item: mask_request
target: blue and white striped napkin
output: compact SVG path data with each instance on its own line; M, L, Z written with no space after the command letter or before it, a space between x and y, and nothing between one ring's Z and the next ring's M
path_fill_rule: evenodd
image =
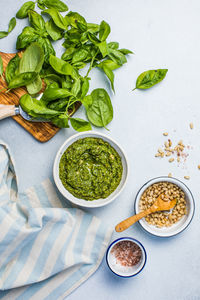
M19 300L56 300L63 299L89 277L93 274L100 264L104 255L113 231L97 218L77 208L64 208L65 204L59 198L50 180L47 180L38 186L30 187L23 195L18 193L16 176L14 166L7 146L2 142L0 142L0 299Z

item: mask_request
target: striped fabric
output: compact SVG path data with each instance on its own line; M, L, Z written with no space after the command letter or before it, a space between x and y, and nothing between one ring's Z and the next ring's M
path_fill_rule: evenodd
M56 300L63 299L89 277L93 274L100 264L113 232L108 228L97 218L79 209L71 207L65 208L66 204L57 194L51 181L47 180L40 185L29 188L25 193L19 194L17 188L17 181L13 164L7 146L0 141L0 299L19 300Z

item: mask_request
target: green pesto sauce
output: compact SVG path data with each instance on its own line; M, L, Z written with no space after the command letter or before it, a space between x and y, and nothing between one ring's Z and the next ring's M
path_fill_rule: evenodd
M108 197L118 186L121 180L123 169L121 159L119 155L116 151L110 144L99 138L88 137L88 138L79 139L66 149L61 158L59 166L59 176L65 188L77 198L88 200L93 200Z

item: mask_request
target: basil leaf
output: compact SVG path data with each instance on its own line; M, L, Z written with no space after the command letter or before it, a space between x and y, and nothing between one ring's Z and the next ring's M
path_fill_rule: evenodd
M19 68L19 73L29 72L33 72L34 71L38 73L41 71L43 63L44 63L44 52L40 45L37 43L32 43L25 51L20 61ZM36 94L41 90L42 86L42 81L39 75L38 75L36 79L31 83L26 86L29 93L30 94Z
M133 54L133 52L131 50L123 48L124 49L119 49L120 52L125 55L129 54Z
M104 58L107 54L108 56L109 51L108 53L108 49L106 41L104 41L102 42L97 45L103 57Z
M47 9L42 12L42 13L49 14L53 20L56 25L60 28L64 30L67 30L68 24L64 17L56 10L52 8L53 9Z
M7 84L9 84L9 83L11 80L16 74L18 70L19 66L20 59L17 53L9 62L6 68L5 75Z
M53 75L54 74L54 70L51 66L46 64L46 66L45 64L40 72L41 79L42 78L43 78L47 76L48 75ZM41 47L41 43L39 43L40 45Z
M45 79L47 79L51 82L57 82L58 84L58 85L62 83L62 78L59 76L55 74L47 74L46 76L45 74Z
M26 86L27 90L30 95L35 95L41 91L42 87L42 81L39 75L37 75L36 79L31 83L27 85Z
M113 92L115 92L114 87L114 74L112 70L107 66L105 65L107 64L102 64L102 69L110 81Z
M75 47L76 46L74 42L73 42L68 39L66 39L62 45L64 47L67 49L71 47ZM65 35L67 34L65 32L64 37L67 37Z
M110 27L109 24L104 21L102 21L100 25L99 35L99 39L102 41L105 41L110 33L111 29L110 31Z
M84 32L82 32L81 35L80 41L82 45L87 45L85 44L89 45L87 43L89 40L88 36L88 32L86 31Z
M107 124L110 123L113 118L113 109L111 101L109 96L105 89L96 89L91 93L90 97L86 97L83 101L84 106L86 107L87 115L88 118L90 122L94 125L98 127L106 127Z
M8 36L8 32L4 31L0 31L0 39L4 38Z
M24 72L26 73L22 73L17 75L13 78L11 80L8 85L8 89L10 90L11 89L17 88L23 86L25 86L30 83L34 81L36 78L38 74L35 72Z
M165 78L166 74L168 71L168 69L158 69L156 70L149 70L144 72L139 75L136 82L136 86L134 90L137 89L146 89L150 88L161 81Z
M14 16L10 21L9 24L8 33L9 33L14 29L16 25L16 20Z
M68 10L68 8L66 4L59 0L43 0L43 4L48 8L53 8L61 12L64 12Z
M70 122L72 127L77 131L80 132L92 130L91 124L88 122L82 119L78 118L70 118Z
M61 88L47 88L44 92L42 98L42 99L44 102L48 102L58 99L67 98L65 97L73 96L71 92L67 89Z
M69 47L71 48L65 49L67 50L63 53L61 58L64 60L71 60L73 56L73 53L77 50L73 47Z
M22 49L26 47L31 43L37 40L38 39L38 35L35 30L34 28L30 27L25 27L20 35L18 36L16 46L17 49Z
M35 3L32 1L27 1L29 2L25 2L18 11L16 15L17 18L22 19L28 17L28 11L31 10L29 9L34 10L35 6Z
M77 48L81 46L81 41L80 43L81 35L79 32L73 32L67 31L69 32L65 33L66 40L65 41L63 44L63 47L67 48L66 49L70 47L75 47Z
M69 76L65 76L66 78L64 78L66 79L62 78L62 88L66 88L71 90L72 86L72 80L68 79L67 77Z
M1 55L0 56L0 76L3 76L3 61Z
M95 45L101 42L96 36L95 34L88 32L88 37L91 42Z
M66 111L66 107L69 101L68 97L67 99L63 98L65 99L62 99L51 102L48 105L49 108L52 109L59 111Z
M100 28L101 27L97 24L93 23L87 23L87 31L91 33L98 33Z
M44 63L44 52L40 45L36 42L34 43L32 43L24 52L20 61L19 68L19 73L29 72L33 72L34 71L38 73L41 71L43 63Z
M72 63L72 64L83 61L87 58L89 53L88 52L88 51L84 49L81 49L77 51L73 54Z
M44 81L46 85L46 88L60 88L60 85L58 84L59 83L48 78L45 78Z
M62 30L57 26L56 25L53 21L53 19L51 19L45 23L45 26L46 30L50 36L54 41L61 39L63 35L63 30Z
M37 11L29 10L28 12L29 20L32 26L38 31L39 31L40 34L44 32L45 30L46 32L45 27L45 22L41 15L36 12Z
M46 8L43 2L43 0L37 0L37 6L42 10L44 10Z
M81 36L80 41L82 45L86 44L88 41L88 34L86 31L82 33Z
M98 66L98 67L103 68L104 65L108 67L110 70L114 70L120 67L121 66L111 60L105 60L101 62Z
M82 62L78 62L72 65L78 69L84 68L86 65L87 64Z
M61 74L73 76L72 77L75 79L79 78L78 77L78 76L72 65L59 58L58 58L55 56L51 55L49 61L50 64L55 71Z
M71 91L72 94L76 97L80 91L81 87L80 79L77 79L73 84Z
M75 28L79 28L80 30L79 25L80 27L82 23L83 28L82 26L81 29L86 30L87 30L87 23L84 17L82 17L79 13L70 11L66 16L65 19L67 20L68 24Z
M116 49L116 51L119 47L119 43L117 42L110 42L109 44L108 42L108 47L111 49Z
M52 119L51 120L52 123L60 128L69 128L68 121L68 116L66 114L63 114L59 115L59 116Z
M86 25L81 23L77 22L77 27L81 32L86 34L85 36L82 36L82 43L86 42L87 33L87 23Z
M84 98L87 94L89 90L89 78L83 78L82 81L81 94L80 98L83 99L84 99Z
M14 29L16 25L16 20L14 16L9 22L8 29L7 33L6 31L0 31L0 39L1 39L8 36L9 33Z
M125 55L118 50L112 49L110 49L109 52L108 56L112 59L110 60L112 60L119 65L122 65L127 62Z
M49 59L50 55L55 55L55 51L51 43L48 38L39 37L37 40L37 41L43 49L44 53L44 58L46 63L49 63Z
M81 101L84 106L86 110L87 111L92 104L93 103L93 99L91 95L88 95L84 97L85 98L81 100L83 101Z
M30 115L34 117L40 117L48 119L49 118L56 116L60 114L60 112L47 108L45 104L41 101L33 98L29 95L27 93L20 98L20 105L24 111L25 111Z

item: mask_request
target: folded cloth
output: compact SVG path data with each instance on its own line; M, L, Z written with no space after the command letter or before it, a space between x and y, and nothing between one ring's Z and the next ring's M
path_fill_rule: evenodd
M30 188L24 193L18 193L17 182L14 166L8 148L4 143L0 141L0 299L19 300L44 300L42 299L54 300L63 299L96 271L102 260L113 231L97 218L79 209L71 207L65 208L66 204L57 194L51 181L47 180L39 185Z

